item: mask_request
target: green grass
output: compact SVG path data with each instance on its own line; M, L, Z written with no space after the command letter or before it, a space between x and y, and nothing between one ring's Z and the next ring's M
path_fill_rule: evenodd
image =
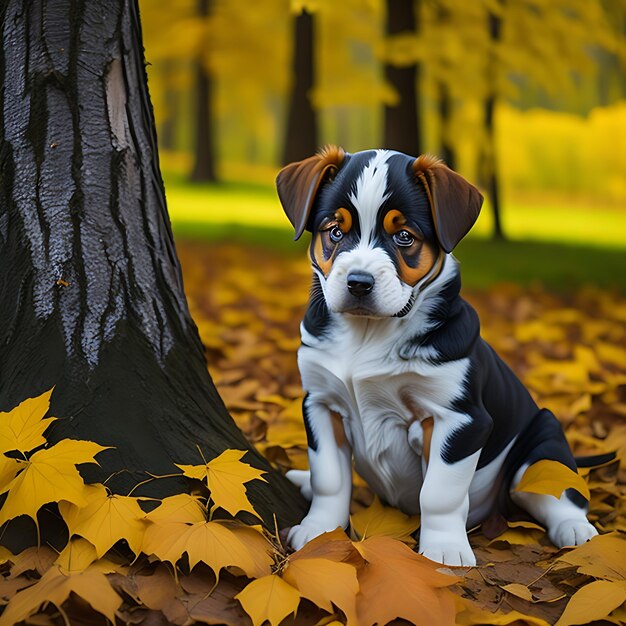
M487 236L490 231L490 214L487 206L471 235L460 244L455 253L463 265L463 280L466 287L485 287L497 282L540 283L559 291L567 291L585 284L594 284L600 287L614 287L626 292L626 211L597 207L593 211L554 205L547 206L512 204L507 205L504 220L508 241L492 241ZM283 213L273 188L254 184L191 185L179 179L170 179L166 184L169 211L177 238L200 238L215 242L240 242L257 245L290 254L304 255L308 239L306 235L298 242L293 242L293 233Z

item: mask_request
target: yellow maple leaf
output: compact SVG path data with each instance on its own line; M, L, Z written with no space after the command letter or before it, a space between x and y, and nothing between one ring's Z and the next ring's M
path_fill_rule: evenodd
M115 624L115 613L122 603L122 599L112 588L105 575L98 571L91 569L81 572L64 573L59 567L55 566L48 570L36 584L17 593L9 602L0 619L0 626L12 626L24 620L38 611L42 605L49 602L60 608L72 591L91 605L93 609L107 617L111 622Z
M355 535L357 540L375 536L388 536L401 541L411 547L415 546L416 542L412 535L420 526L420 516L409 516L392 507L384 506L376 496L371 506L358 512L350 517L351 528Z
M559 498L566 489L571 488L576 490L588 500L590 499L590 493L586 482L578 473L573 471L566 466L559 462L551 460L540 460L527 468L515 490L520 491L550 495Z
M76 467L77 464L88 463L96 463L94 456L107 448L92 442L64 439L52 447L35 452L28 461L19 461L24 468L12 481L5 485L0 493L9 492L0 512L0 524L21 515L28 515L37 523L37 510L46 503L66 501L82 507L86 504L86 487Z
M219 506L234 516L241 511L246 511L261 519L248 499L244 484L254 479L265 480L262 476L264 472L242 462L241 459L246 452L228 449L207 464L201 465L176 465L182 470L185 476L196 479L206 481L213 503L212 511Z
M51 417L42 419L49 409L50 399L53 388L38 397L27 399L7 413L0 411L0 453L16 450L25 453L46 443L43 433L51 422L57 418Z
M60 569L64 573L84 571L98 558L95 547L88 541L81 537L73 537L61 552L55 563Z
M270 626L278 626L285 617L296 612L300 599L300 593L276 574L271 574L258 579L251 582L235 597L252 620L254 626L261 626L265 621L269 621Z
M5 488L16 476L22 466L20 462L16 459L7 457L0 453L0 492L4 492Z
M145 515L146 520L153 523L162 522L179 522L193 524L193 523L206 521L206 510L197 496L193 496L189 494L182 493L164 498L159 505L159 506Z
M101 557L119 540L125 539L135 555L139 554L146 525L144 512L140 507L137 499L132 497L110 494L102 484L86 486L85 491L87 502L84 506L77 506L69 502L60 502L59 510L68 527L70 535L78 535L89 541L95 547L97 559Z
M577 590L570 599L564 611L554 626L567 626L592 622L605 618L615 609L622 605L626 600L626 581L614 581L596 580Z
M270 572L272 560L269 554L271 547L261 534L250 528L210 521L197 523L190 525L180 522L158 523L150 524L146 530L141 550L146 554L153 554L161 560L174 564L187 552L191 569L199 562L203 562L213 570L217 579L222 567L236 567L252 578L262 576Z
M358 622L356 611L356 596L359 591L356 568L348 563L337 562L322 558L302 558L289 561L287 566L283 573L284 580L297 589L302 597L306 598L327 612L334 613L333 604L343 611L347 619L347 626L356 626Z

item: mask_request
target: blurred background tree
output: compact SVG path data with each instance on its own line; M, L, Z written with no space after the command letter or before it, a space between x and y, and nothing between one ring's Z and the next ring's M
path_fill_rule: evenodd
M480 234L525 236L524 219L547 206L565 210L573 204L614 211L626 205L626 6L622 0L479 0L469 3L452 0L271 0L253 5L242 0L141 0L148 68L172 218L195 221L228 221L224 210L205 203L181 180L226 181L232 189L254 183L270 187L277 168L285 161L303 158L324 143L337 143L352 151L373 147L390 147L413 153L432 151L482 187L489 201L478 228ZM284 224L280 209L276 205L274 217L238 207L235 222ZM555 215L546 221L548 231L563 218Z

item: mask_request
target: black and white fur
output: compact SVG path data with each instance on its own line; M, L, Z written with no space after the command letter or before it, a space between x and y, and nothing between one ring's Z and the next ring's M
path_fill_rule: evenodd
M299 236L305 228L313 233L311 252L314 273L311 300L301 327L302 344L297 355L305 396L303 411L308 436L310 472L290 471L289 476L312 501L308 515L289 532L289 542L296 550L323 532L348 526L352 465L383 500L409 514L421 513L419 551L434 561L454 566L476 564L466 531L498 510L507 515L518 506L546 526L551 541L558 546L578 545L598 533L586 518L586 500L576 492L567 489L560 498L513 491L527 467L541 458L556 460L575 470L576 465L556 418L546 410L539 409L523 385L480 335L479 320L473 308L460 296L459 262L449 253L477 218L483 197L470 184L432 157L415 158L382 149L350 155L331 147L312 158L283 168L277 180L280 199ZM347 232L332 232L339 242L331 241L328 223ZM426 438L422 425L432 416L432 429ZM402 215L397 225L387 216L391 210ZM413 250L408 256L402 248L413 237ZM397 228L410 231L410 237L393 230Z

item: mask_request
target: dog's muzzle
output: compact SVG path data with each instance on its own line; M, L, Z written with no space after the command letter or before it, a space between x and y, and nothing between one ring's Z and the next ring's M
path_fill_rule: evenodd
M370 274L366 272L351 272L347 277L347 287L350 294L356 297L362 297L368 295L373 289L375 281L374 277Z

